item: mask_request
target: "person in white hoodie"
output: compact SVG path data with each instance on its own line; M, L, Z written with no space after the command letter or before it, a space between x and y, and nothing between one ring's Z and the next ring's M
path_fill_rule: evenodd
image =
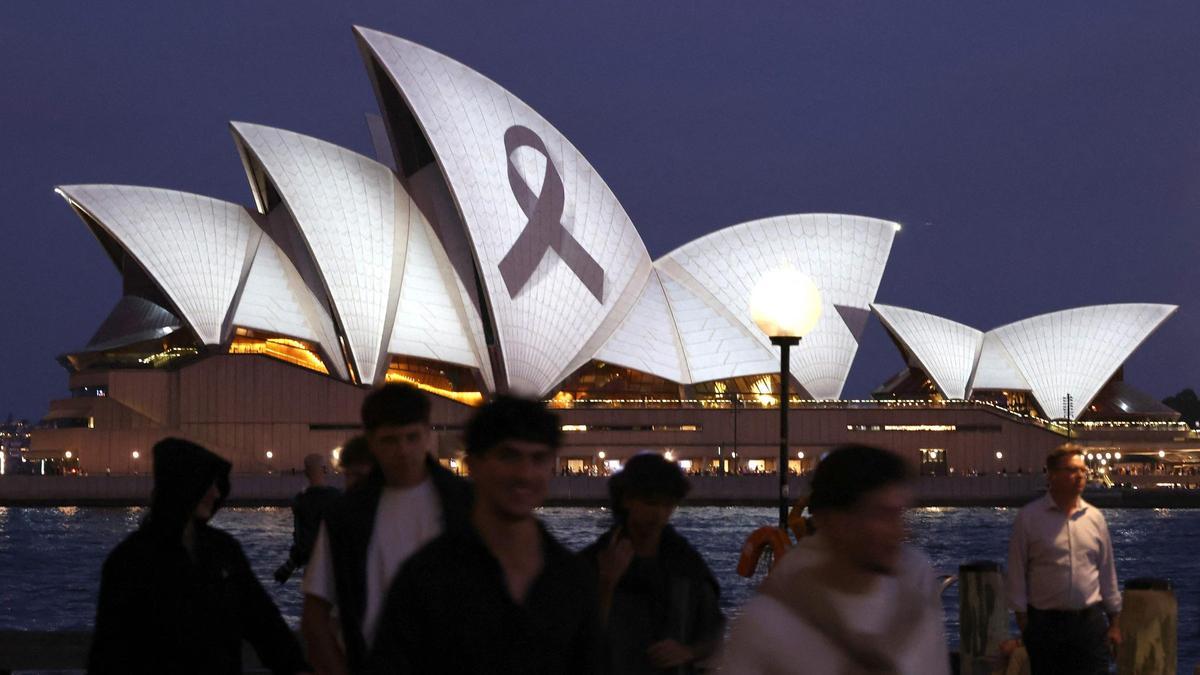
M721 661L721 672L743 675L763 674L878 675L949 675L950 665L937 582L927 557L909 544L903 518L912 501L911 468L899 455L885 450L862 446L844 446L829 452L814 472L809 508L816 526L816 534L805 538L788 552L734 622Z

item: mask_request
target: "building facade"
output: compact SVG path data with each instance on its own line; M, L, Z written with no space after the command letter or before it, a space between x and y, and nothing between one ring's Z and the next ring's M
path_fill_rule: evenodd
M33 439L32 456L72 460L68 467L85 473L146 471L150 446L163 435L185 435L228 456L242 473L296 467L307 452L331 452L357 431L358 407L369 388L388 382L409 382L433 394L440 455L449 463L460 451L459 433L473 406L498 391L540 397L561 410L567 439L561 469L573 472L607 471L643 449L670 453L696 471L773 471L777 460L779 369L776 350L749 317L750 291L765 273L788 267L809 276L821 293L821 318L794 352L787 377L796 396L789 466L799 472L840 442L867 442L894 448L934 475L1035 471L1045 453L1069 434L1051 419L1075 420L1114 379L1126 357L1175 309L1164 305L1109 305L1037 317L986 333L912 310L873 305L913 369L871 402L842 401L846 379L872 308L899 224L853 214L787 214L726 227L653 261L618 199L578 150L535 110L477 71L420 45L370 29L354 30L382 114L371 122L377 157L372 158L296 132L236 121L230 130L251 190L246 205L146 186L70 185L56 189L96 237L123 277L123 295L88 344L59 358L69 372L71 397L54 402ZM1053 403L1060 391L1081 407L1069 410Z

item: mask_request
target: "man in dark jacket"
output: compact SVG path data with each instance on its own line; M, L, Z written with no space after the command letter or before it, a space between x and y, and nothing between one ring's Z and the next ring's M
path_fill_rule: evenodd
M326 484L328 469L324 456L315 452L304 457L304 472L309 484L307 488L294 497L291 507L293 514L293 542L287 560L274 572L274 578L279 583L285 583L297 569L306 565L310 557L324 513L340 494L337 489Z
M299 645L255 575L235 538L206 524L228 494L230 463L190 441L168 437L153 447L154 488L149 514L141 526L114 549L104 564L88 672L92 674L150 675L169 674L221 675L242 673L242 640L252 643L262 662L276 675L308 672Z
M476 490L468 526L445 532L406 561L388 596L367 672L374 674L409 673L423 675L547 675L595 673L598 660L595 578L586 565L551 536L533 513L546 496L561 435L558 418L538 402L501 396L481 408L466 428L467 461Z
M430 421L431 403L424 393L411 386L392 384L373 391L364 401L362 415L368 446L378 465L363 484L349 490L329 508L305 573L302 627L310 659L321 675L339 675L361 671L391 581L409 555L444 531L465 523L472 496L468 484L440 466L430 455L433 437Z
M594 566L598 579L601 613L606 620L606 657L608 672L635 675L667 672L684 674L698 672L698 663L713 653L721 637L725 618L719 608L719 585L699 553L669 525L669 519L691 487L678 465L656 454L645 453L631 458L622 470L608 481L615 526L580 554Z

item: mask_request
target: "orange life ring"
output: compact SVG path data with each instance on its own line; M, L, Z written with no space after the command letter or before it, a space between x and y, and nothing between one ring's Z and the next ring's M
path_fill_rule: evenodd
M773 553L772 570L790 547L791 543L786 532L778 527L763 526L757 529L750 534L743 546L737 568L737 574L748 578L753 576L765 549L770 547Z

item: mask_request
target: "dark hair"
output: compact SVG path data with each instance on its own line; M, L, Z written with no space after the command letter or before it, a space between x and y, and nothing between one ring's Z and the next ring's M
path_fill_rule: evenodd
M560 444L561 430L557 415L547 410L542 402L505 395L500 395L480 408L469 422L465 431L466 454L478 456L507 440L527 441L545 444L557 450Z
M611 509L619 522L626 516L623 502L626 497L639 498L665 497L678 504L690 491L690 483L677 463L667 460L657 453L641 453L628 460L622 470L611 477L608 482Z
M401 426L419 422L429 423L431 404L427 396L417 388L406 384L388 384L374 390L365 398L361 410L361 415L364 428L368 433L384 425Z
M912 479L912 472L908 463L896 453L875 447L856 445L848 445L835 448L820 461L813 475L809 509L814 513L827 509L846 510L855 506L863 496L880 488L898 483L905 483Z
M374 455L370 452L367 440L364 435L356 435L347 441L343 446L340 452L338 459L339 468L342 468L353 465L375 465L376 461Z
M1076 456L1081 456L1085 453L1077 446L1065 444L1056 448L1047 455L1046 462L1046 467L1048 471L1060 468L1069 457Z

